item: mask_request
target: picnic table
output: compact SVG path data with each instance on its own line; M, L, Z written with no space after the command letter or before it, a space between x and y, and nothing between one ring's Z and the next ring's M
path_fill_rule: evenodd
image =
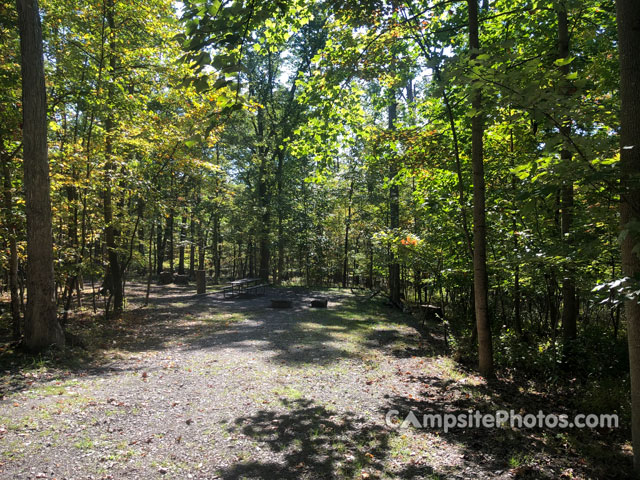
M231 281L229 285L223 288L223 296L226 298L227 295L234 296L256 291L267 286L267 284L262 283L262 279L258 278L245 278Z

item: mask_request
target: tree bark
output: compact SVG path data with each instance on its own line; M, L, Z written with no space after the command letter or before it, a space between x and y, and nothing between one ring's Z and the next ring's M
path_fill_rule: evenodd
M180 239L179 252L178 275L185 275L185 250L186 232L186 228L187 218L183 217L180 227L180 233L179 231Z
M352 213L352 198L353 194L354 184L353 180L351 180L349 189L348 204L348 209L345 230L344 246L343 263L342 288L346 288L348 281L348 263L349 241L349 236Z
M266 161L266 152L263 153L259 170L258 191L258 202L260 214L259 254L260 258L259 269L259 277L267 282L269 275L270 251L269 233L270 213L270 208L268 198L267 174Z
M145 297L145 301L144 306L148 305L150 295L151 283L153 272L153 248L154 229L155 225L153 222L151 225L151 231L149 237L149 250L148 254L147 275L147 283Z
M485 201L485 186L483 156L483 138L484 128L482 112L482 94L477 79L472 84L471 101L474 114L472 118L472 152L473 182L474 256L473 260L474 268L474 293L478 346L479 372L487 378L493 375L492 341L488 307L488 279L486 263L486 224ZM477 0L468 0L469 14L469 42L472 60L476 58L480 49L478 26L478 5Z
M123 277L116 239L120 234L114 224L112 192L112 175L115 170L113 144L113 136L115 132L115 122L112 108L109 108L105 122L105 154L106 158L105 171L105 189L103 193L103 209L105 224L105 233L107 252L109 263L108 272L106 276L106 282L113 297L113 312L117 315L123 311ZM109 63L112 76L116 68L116 53L114 9L113 0L109 0L106 11L107 23L110 29L109 40ZM108 88L108 104L112 103L115 92L114 79L111 77Z
M215 285L219 283L220 271L220 254L219 250L220 236L220 214L216 212L213 218L213 230L212 251L213 257L214 281Z
M195 274L195 247L196 243L195 234L195 223L194 218L191 218L190 223L190 244L189 267L189 274L190 278L193 278Z
M277 184L278 202L277 207L278 225L277 256L277 274L273 282L280 286L283 278L284 268L285 243L284 232L284 207L283 186L284 164L284 150L278 150L278 161L276 173L277 177L276 180Z
M32 351L40 351L52 345L63 346L65 342L64 333L57 319L54 292L53 247L49 168L47 146L47 115L42 38L42 32L37 0L17 0L18 19L20 35L23 100L23 136L24 182L26 197L25 207L27 224L27 303L25 315L25 346Z
M157 234L156 241L157 239L156 248L157 266L156 273L159 274L163 271L165 255L166 243L167 234L166 233L166 226L165 229L165 234L163 235L162 221L160 219L157 230Z
M204 227L202 224L202 221L200 221L198 232L199 236L198 243L198 270L205 270L206 250L206 241Z
M173 209L171 209L170 212L167 225L167 229L168 239L166 240L167 248L167 252L169 263L169 270L172 274L175 272L174 257L174 218L175 214Z
M517 218L515 212L512 217L513 239L513 249L516 259L514 274L513 296L514 304L514 329L518 335L522 335L521 302L520 279L520 262L519 245L517 227ZM509 149L512 160L511 166L515 168L515 154L513 129L510 129L510 138ZM511 178L511 184L514 200L517 193L517 183L515 173Z
M620 64L621 129L620 134L621 153L620 157L621 171L621 228L628 231L622 243L622 263L624 275L635 280L640 272L640 259L633 249L640 241L638 233L629 228L629 224L640 221L640 134L640 58L637 49L640 44L640 3L636 0L617 0L617 14L618 41ZM632 434L635 472L640 475L640 306L637 296L625 302L628 325L627 329L629 350L632 408ZM633 290L638 289L634 283Z

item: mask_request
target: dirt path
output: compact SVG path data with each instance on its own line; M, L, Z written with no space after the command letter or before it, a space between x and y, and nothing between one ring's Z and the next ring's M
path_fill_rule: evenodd
M224 300L213 295L195 297L191 289L173 287L154 290L152 305L143 309L133 304L123 319L105 326L86 328L83 332L95 349L88 363L55 370L46 363L4 365L0 385L0 478L225 478L295 479L348 478L603 478L620 473L606 468L607 460L585 452L580 443L551 433L507 429L443 432L436 430L398 429L384 424L387 410L427 412L461 411L470 408L509 408L520 398L534 409L545 400L502 385L489 389L480 378L461 371L449 358L438 355L438 337L421 338L411 319L376 302L367 302L340 291L323 292L330 300L328 311L307 308L313 292L283 291L249 299ZM287 295L295 301L292 310L268 309L269 297ZM609 441L592 435L589 447Z

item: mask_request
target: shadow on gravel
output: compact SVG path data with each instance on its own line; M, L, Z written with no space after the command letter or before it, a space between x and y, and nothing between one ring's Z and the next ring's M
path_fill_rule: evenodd
M475 471L492 478L551 479L560 478L579 478L622 479L631 478L631 457L623 455L619 446L612 448L614 443L621 443L620 433L610 429L569 429L529 428L454 428L446 432L439 426L439 436L462 449L466 465ZM466 384L427 375L409 375L408 380L428 387L423 395L407 397L400 395L390 396L387 404L382 411L397 410L399 419L403 419L412 411L421 423L425 414L463 414L478 411L484 414L494 414L498 410L513 411L518 414L565 414L571 419L576 412L567 407L569 399L556 398L523 391L513 382L495 380L489 383L477 385ZM544 462L545 453L554 457L553 469Z
M329 309L320 311L303 308L298 308L287 311L274 310L265 305L259 305L255 310L242 312L249 321L235 324L228 330L212 331L210 335L200 337L190 342L187 348L196 349L234 348L246 352L260 350L272 353L271 359L275 362L294 365L311 364L324 365L353 357L354 352L345 348L342 342L336 341L338 336L347 334L364 340L367 333L376 322L349 318L351 306L341 305L339 311Z
M307 478L320 479L379 478L376 472L380 472L389 449L389 431L382 427L365 423L365 420L352 413L337 414L307 399L288 400L280 399L287 411L260 411L251 416L238 418L232 431L239 432L251 438L273 454L274 459L269 461L247 461L236 464L218 472L223 479L255 478L260 479L292 479Z
M70 318L68 329L87 342L89 352L79 348L68 349L62 352L55 351L35 357L5 348L0 342L0 396L15 393L30 388L33 384L76 374L97 376L121 373L120 362L105 358L103 352L114 350L136 354L177 348L191 350L237 349L239 354L249 354L258 350L269 352L273 362L295 366L307 364L326 365L353 357L354 351L346 348L344 341L336 340L336 336L352 334L370 348L383 347L399 337L393 330L377 331L374 328L378 320L374 319L383 307L379 301L361 302L354 296L333 291L316 291L299 288L269 288L266 295L241 297L226 299L215 293L196 296L194 286L152 286L149 305L142 306L146 288L145 284L133 283L127 287L129 302L126 312L119 317L105 320L90 313L81 314ZM270 308L270 300L275 297L286 297L293 300L293 308L280 310ZM329 309L310 309L310 300L319 295L329 298ZM389 310L389 318L404 322L411 317ZM44 370L49 373L32 376L29 372L38 372Z
M133 309L125 315L126 321L119 323L115 322L111 329L119 349L135 353L143 351L163 350L175 345L176 340L180 340L180 348L187 350L214 350L220 348L233 348L244 354L258 350L270 352L274 362L296 365L309 364L325 365L354 356L353 350L345 349L342 341L336 341L336 336L351 335L365 342L370 335L371 347L383 347L399 338L397 333L376 332L374 328L379 320L380 302L361 302L352 296L333 292L313 291L302 289L268 289L266 295L223 299L220 294L192 295L190 286L168 289L168 295L152 295L149 307ZM289 309L270 309L270 302L273 297L293 299L293 307ZM319 295L329 298L329 309L310 309L310 300ZM409 317L390 310L388 323L405 324Z

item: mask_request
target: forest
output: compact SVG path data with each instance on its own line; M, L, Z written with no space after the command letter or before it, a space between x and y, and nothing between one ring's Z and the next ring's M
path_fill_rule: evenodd
M245 470L217 470L220 478L452 478L630 478L640 470L640 183L640 58L640 5L634 0L280 0L272 2L249 0L19 0L0 3L0 371L0 406L0 470L20 478L21 459L1 442L16 433L8 407L30 391L28 377L60 381L59 371L78 372L87 367L67 366L81 356L92 365L125 338L143 345L165 308L182 321L197 315L228 315L214 330L261 320L259 298L247 299L248 313L239 308L243 295L227 300L238 279L259 279L271 295L300 299L303 291L329 298L328 318L292 311L298 329L313 321L323 327L306 340L329 346L332 329L347 328L350 335L365 335L363 322L384 322L365 329L370 336L389 321L412 325L420 339L405 348L409 358L423 357L437 343L440 360L489 390L474 397L473 409L506 386L553 411L618 415L620 428L587 430L549 445L531 444L529 454L498 453L491 467L476 459L472 473L430 466L430 471L393 470L380 459L382 442L345 468L326 444L314 452L302 447L275 470L259 469L247 453ZM152 478L158 472L184 478L176 462L134 474L124 469L111 478ZM547 472L534 457L547 450L572 465ZM185 309L196 284L202 299ZM133 324L138 321L133 337L117 334ZM122 363L144 349L129 347ZM287 390L288 403L305 400ZM322 452L331 462L312 462ZM596 444L610 452L595 455ZM466 445L471 436L452 438ZM608 473L607 462L621 465Z

